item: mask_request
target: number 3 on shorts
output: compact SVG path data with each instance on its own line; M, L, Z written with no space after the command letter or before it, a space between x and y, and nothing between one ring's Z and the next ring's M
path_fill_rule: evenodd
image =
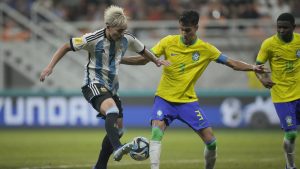
M203 120L203 117L200 111L198 110L194 111L197 113L197 117L199 117L199 121Z

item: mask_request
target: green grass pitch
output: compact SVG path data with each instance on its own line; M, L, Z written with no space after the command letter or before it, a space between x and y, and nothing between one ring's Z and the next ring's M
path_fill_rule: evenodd
M0 129L0 169L91 169L97 158L101 140L105 133L103 128L92 129ZM283 157L282 142L283 133L280 129L268 130L215 129L215 134L217 138L218 150L218 157L215 169L284 169L285 162ZM161 169L203 169L203 143L195 133L188 129L175 129L169 128L165 134L163 142L163 148L161 158ZM120 163L110 160L109 165L109 169L150 169L149 160L139 162L132 160L129 156L125 156ZM133 129L129 128L122 139L122 142L130 141L134 136L144 136L149 138L150 134L150 129ZM300 151L298 151L296 158L296 165L300 168ZM298 148L300 146L299 137L296 143Z

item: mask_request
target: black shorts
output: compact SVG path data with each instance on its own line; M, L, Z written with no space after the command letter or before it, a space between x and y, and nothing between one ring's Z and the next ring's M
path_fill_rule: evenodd
M100 113L100 106L105 99L111 98L115 101L117 108L118 106L119 112L119 116L117 117L122 118L123 116L123 109L122 107L120 98L116 95L112 95L112 93L104 86L100 84L96 83L92 84L90 84L86 85L81 88L82 90L83 95L85 98L93 107L98 113L97 117L101 117L101 118L105 119L105 116Z

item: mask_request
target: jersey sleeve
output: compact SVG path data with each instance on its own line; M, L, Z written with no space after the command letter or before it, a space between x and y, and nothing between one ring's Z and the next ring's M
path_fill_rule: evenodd
M268 49L270 44L269 41L268 42L267 40L263 42L259 51L256 59L256 63L262 64L265 63L268 59Z
M79 37L74 37L70 39L70 44L71 48L73 51L77 51L83 49L88 50L91 42L96 39L97 39L98 36L100 31L96 31L96 32L84 34L83 36Z
M214 46L208 43L206 43L207 47L210 52L210 56L209 54L211 60L216 61L218 60L221 55L221 52Z
M129 44L129 49L135 52L141 54L139 53L143 53L145 49L145 45L139 40L137 38L130 34L129 34L125 37L127 37Z
M226 64L228 60L228 57L225 55L221 53L217 59L216 61L217 63Z
M163 56L161 55L165 55L164 50L165 52L165 47L167 43L168 39L170 36L168 36L162 39L152 47L151 51L158 57Z

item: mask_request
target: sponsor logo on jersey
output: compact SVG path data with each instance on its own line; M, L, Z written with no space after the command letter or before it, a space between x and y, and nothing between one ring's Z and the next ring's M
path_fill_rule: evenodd
M192 55L193 62L194 61L198 61L200 57L200 53L197 51L198 52L194 52Z
M177 56L179 54L173 53L169 54L172 56Z
M298 58L300 58L300 50L299 48L296 52L297 59Z

